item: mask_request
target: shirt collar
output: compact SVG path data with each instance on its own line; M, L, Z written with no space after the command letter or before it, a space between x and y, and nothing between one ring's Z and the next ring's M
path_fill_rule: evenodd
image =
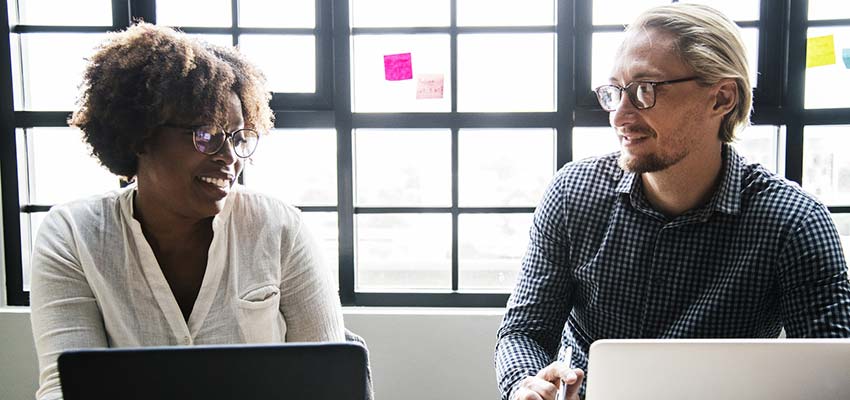
M721 180L718 184L717 189L709 204L711 209L718 212L735 215L740 213L741 203L742 173L744 164L744 160L735 150L731 145L724 143L722 151L723 162L721 174Z
M713 212L718 212L733 215L740 214L741 200L742 170L744 159L737 153L731 145L723 143L722 148L722 157L721 176L716 190L711 199L706 205L694 210L706 218ZM642 181L638 179L639 175L633 172L622 171L622 176L616 187L616 192L622 195L628 194L633 205L648 203L642 190Z

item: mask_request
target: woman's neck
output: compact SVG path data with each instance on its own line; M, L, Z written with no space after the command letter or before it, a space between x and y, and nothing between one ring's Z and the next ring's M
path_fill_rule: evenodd
M206 244L208 246L212 236L212 223L213 217L195 218L181 214L162 206L154 199L147 197L143 190L137 189L134 194L133 211L133 216L140 224L146 238L155 250L169 252L173 249L181 249L189 246Z

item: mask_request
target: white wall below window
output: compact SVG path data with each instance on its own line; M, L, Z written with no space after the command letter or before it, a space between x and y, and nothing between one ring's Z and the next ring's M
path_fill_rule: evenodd
M443 399L494 400L498 398L493 361L496 331L501 320L503 309L420 309L398 308L345 308L346 327L365 338L370 352L376 400L424 400ZM28 307L12 308L0 308L0 400L33 400L37 384L37 363L31 333Z
M7 400L29 400L34 399L34 394L37 387L38 376L37 363L30 326L29 309L22 307L14 308L0 308L0 399Z

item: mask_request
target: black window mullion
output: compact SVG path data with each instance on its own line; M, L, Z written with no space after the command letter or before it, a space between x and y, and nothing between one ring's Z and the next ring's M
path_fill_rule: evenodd
M129 0L130 8L130 15L133 20L139 19L154 24L156 23L156 0Z
M112 21L113 29L116 30L123 29L129 26L131 19L130 3L126 0L111 0L112 14Z
M318 96L316 107L323 109L333 109L334 99L333 92L335 76L334 71L333 36L332 10L331 6L332 0L316 0L316 15L317 19L316 24L316 95Z
M569 10L559 11L559 15L569 19L568 21L570 30L564 33L573 36L574 45L572 62L574 81L574 90L575 104L588 107L596 107L596 101L591 92L592 50L592 40L594 29L592 25L593 1L575 0L566 1L566 6L572 5L572 15L568 14Z
M556 139L555 169L557 170L573 158L572 138L576 101L578 97L576 86L578 82L574 65L576 44L578 40L573 33L575 29L575 9L576 5L574 0L558 0L556 4L557 8L557 23L556 46L557 60L556 64L557 100L557 114L555 127L556 131ZM581 0L576 3L589 3Z
M784 87L782 78L784 74L783 68L787 63L774 61L778 59L787 60L787 43L786 26L788 11L788 4L783 0L761 0L760 9L760 19L758 24L759 32L759 42L757 66L758 72L753 93L753 100L756 112L760 112L766 108L775 109L780 108L783 104L783 96L787 95Z
M8 2L4 1L3 8L0 12L0 27L4 39L0 40L0 105L0 130L0 181L5 182L2 186L3 224L5 265L6 301L8 305L24 305L29 304L29 294L24 291L23 284L22 254L21 245L21 223L18 185L17 154L16 144L14 102L11 49L10 40L10 26L8 16Z
M343 305L355 305L354 232L353 173L353 155L351 98L350 49L351 30L349 23L349 1L334 1L329 5L333 7L334 77L336 81L334 87L334 96L335 125L337 133L337 174L339 254L339 282L340 298Z
M804 101L806 41L808 0L789 0L787 17L788 29L788 57L785 61L787 70L785 80L787 95L784 99L783 107L787 116L786 132L785 177L802 185L804 140L803 135L804 125L802 121Z
M233 47L238 45L239 29L239 0L231 0L231 27L228 33L231 35L232 43Z
M452 228L452 249L451 258L452 262L451 283L451 287L454 292L459 290L459 217L459 174L459 150L458 146L459 142L459 131L456 127L451 129L451 180L452 204L451 208Z
M460 293L444 291L434 292L411 292L407 293L389 292L362 292L354 294L356 305L365 306L398 307L420 307L424 306L435 307L504 307L509 295L505 293Z
M459 241L459 169L459 127L455 123L450 123L451 131L451 227L451 270L451 288L454 292L459 290ZM458 42L457 9L457 0L450 0L450 62L451 98L451 115L456 115L458 94L457 85L458 63ZM457 120L452 118L452 122Z

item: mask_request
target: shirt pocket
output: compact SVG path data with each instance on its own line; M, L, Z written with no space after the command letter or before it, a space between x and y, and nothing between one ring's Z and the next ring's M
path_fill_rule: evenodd
M282 342L285 335L286 328L284 320L280 312L280 290L278 286L273 284L267 284L255 288L240 296L236 301L239 315L239 324L246 343L259 343Z

